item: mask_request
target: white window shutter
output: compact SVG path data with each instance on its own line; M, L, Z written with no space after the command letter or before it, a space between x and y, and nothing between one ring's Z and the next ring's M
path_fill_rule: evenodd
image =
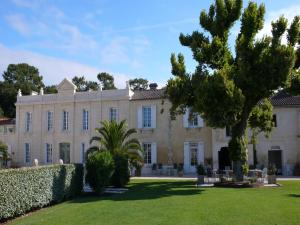
M198 127L204 127L204 123L203 119L199 114L197 117L198 123Z
M184 172L189 172L190 164L190 155L189 142L184 142Z
M142 128L143 127L142 124L142 116L143 118L142 113L142 106L139 106L138 109L137 116L137 120L138 128Z
M151 128L156 128L156 105L152 105L151 108Z
M202 142L198 142L198 153L197 158L198 164L200 164L204 165L204 146Z
M187 108L183 116L183 126L184 128L188 128L189 126L189 120L188 122L189 116L189 111Z
M157 161L157 145L154 141L152 144L151 142L151 163L154 164L155 163L156 165Z

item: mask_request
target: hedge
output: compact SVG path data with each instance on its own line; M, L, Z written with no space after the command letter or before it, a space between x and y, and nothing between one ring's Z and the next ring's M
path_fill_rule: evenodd
M57 165L33 167L16 169L10 169L0 170L0 221L20 215L34 209L41 208L48 205L57 203L75 196L81 193L83 184L83 168L81 164L68 164L66 165Z

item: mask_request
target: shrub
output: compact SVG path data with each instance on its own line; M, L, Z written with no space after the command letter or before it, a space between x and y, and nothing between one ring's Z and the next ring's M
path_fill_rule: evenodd
M118 153L114 155L115 169L115 170L111 178L111 184L116 187L123 187L129 182L130 176L128 160L128 158L125 154L119 153Z
M87 159L86 166L87 173L86 176L86 181L97 194L101 194L104 190L105 186L107 186L114 171L114 162L112 157L110 153L106 151L101 151L103 152L96 152L89 154Z
M200 163L197 167L197 174L200 175L206 175L206 172L204 166L201 164Z
M83 169L81 164L70 164L66 165L57 165L34 167L15 169L0 170L0 221L23 214L33 209L41 208L50 204L57 203L75 196L81 193L83 182Z

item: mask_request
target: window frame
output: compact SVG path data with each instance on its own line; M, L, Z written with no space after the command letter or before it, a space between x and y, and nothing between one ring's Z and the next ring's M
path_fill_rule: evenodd
M62 130L64 131L68 131L69 129L69 112L65 110L63 110L63 119Z
M53 121L54 115L53 111L47 111L47 131L49 132L53 130Z
M117 108L115 107L111 107L109 110L109 121L112 122L113 121L117 121Z
M198 147L198 143L192 142L189 143L190 158L190 162L189 162L191 166L197 166L199 164L198 159L198 153L199 149ZM194 157L191 155L193 155L192 152L194 152Z
M143 106L142 109L142 127L145 128L152 128L152 107L150 106Z
M29 132L31 131L32 117L32 113L30 112L26 112L25 115L25 132Z
M153 164L152 163L152 143L146 142L142 144L144 153L144 164L149 165Z
M46 164L53 163L53 145L49 143L46 143L46 163L48 163Z
M83 109L82 124L82 130L84 131L88 131L89 129L89 111L87 109Z

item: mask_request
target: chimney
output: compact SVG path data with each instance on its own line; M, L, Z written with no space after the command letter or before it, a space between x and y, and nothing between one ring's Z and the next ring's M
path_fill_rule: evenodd
M151 83L149 84L150 90L156 90L158 86L157 83Z

